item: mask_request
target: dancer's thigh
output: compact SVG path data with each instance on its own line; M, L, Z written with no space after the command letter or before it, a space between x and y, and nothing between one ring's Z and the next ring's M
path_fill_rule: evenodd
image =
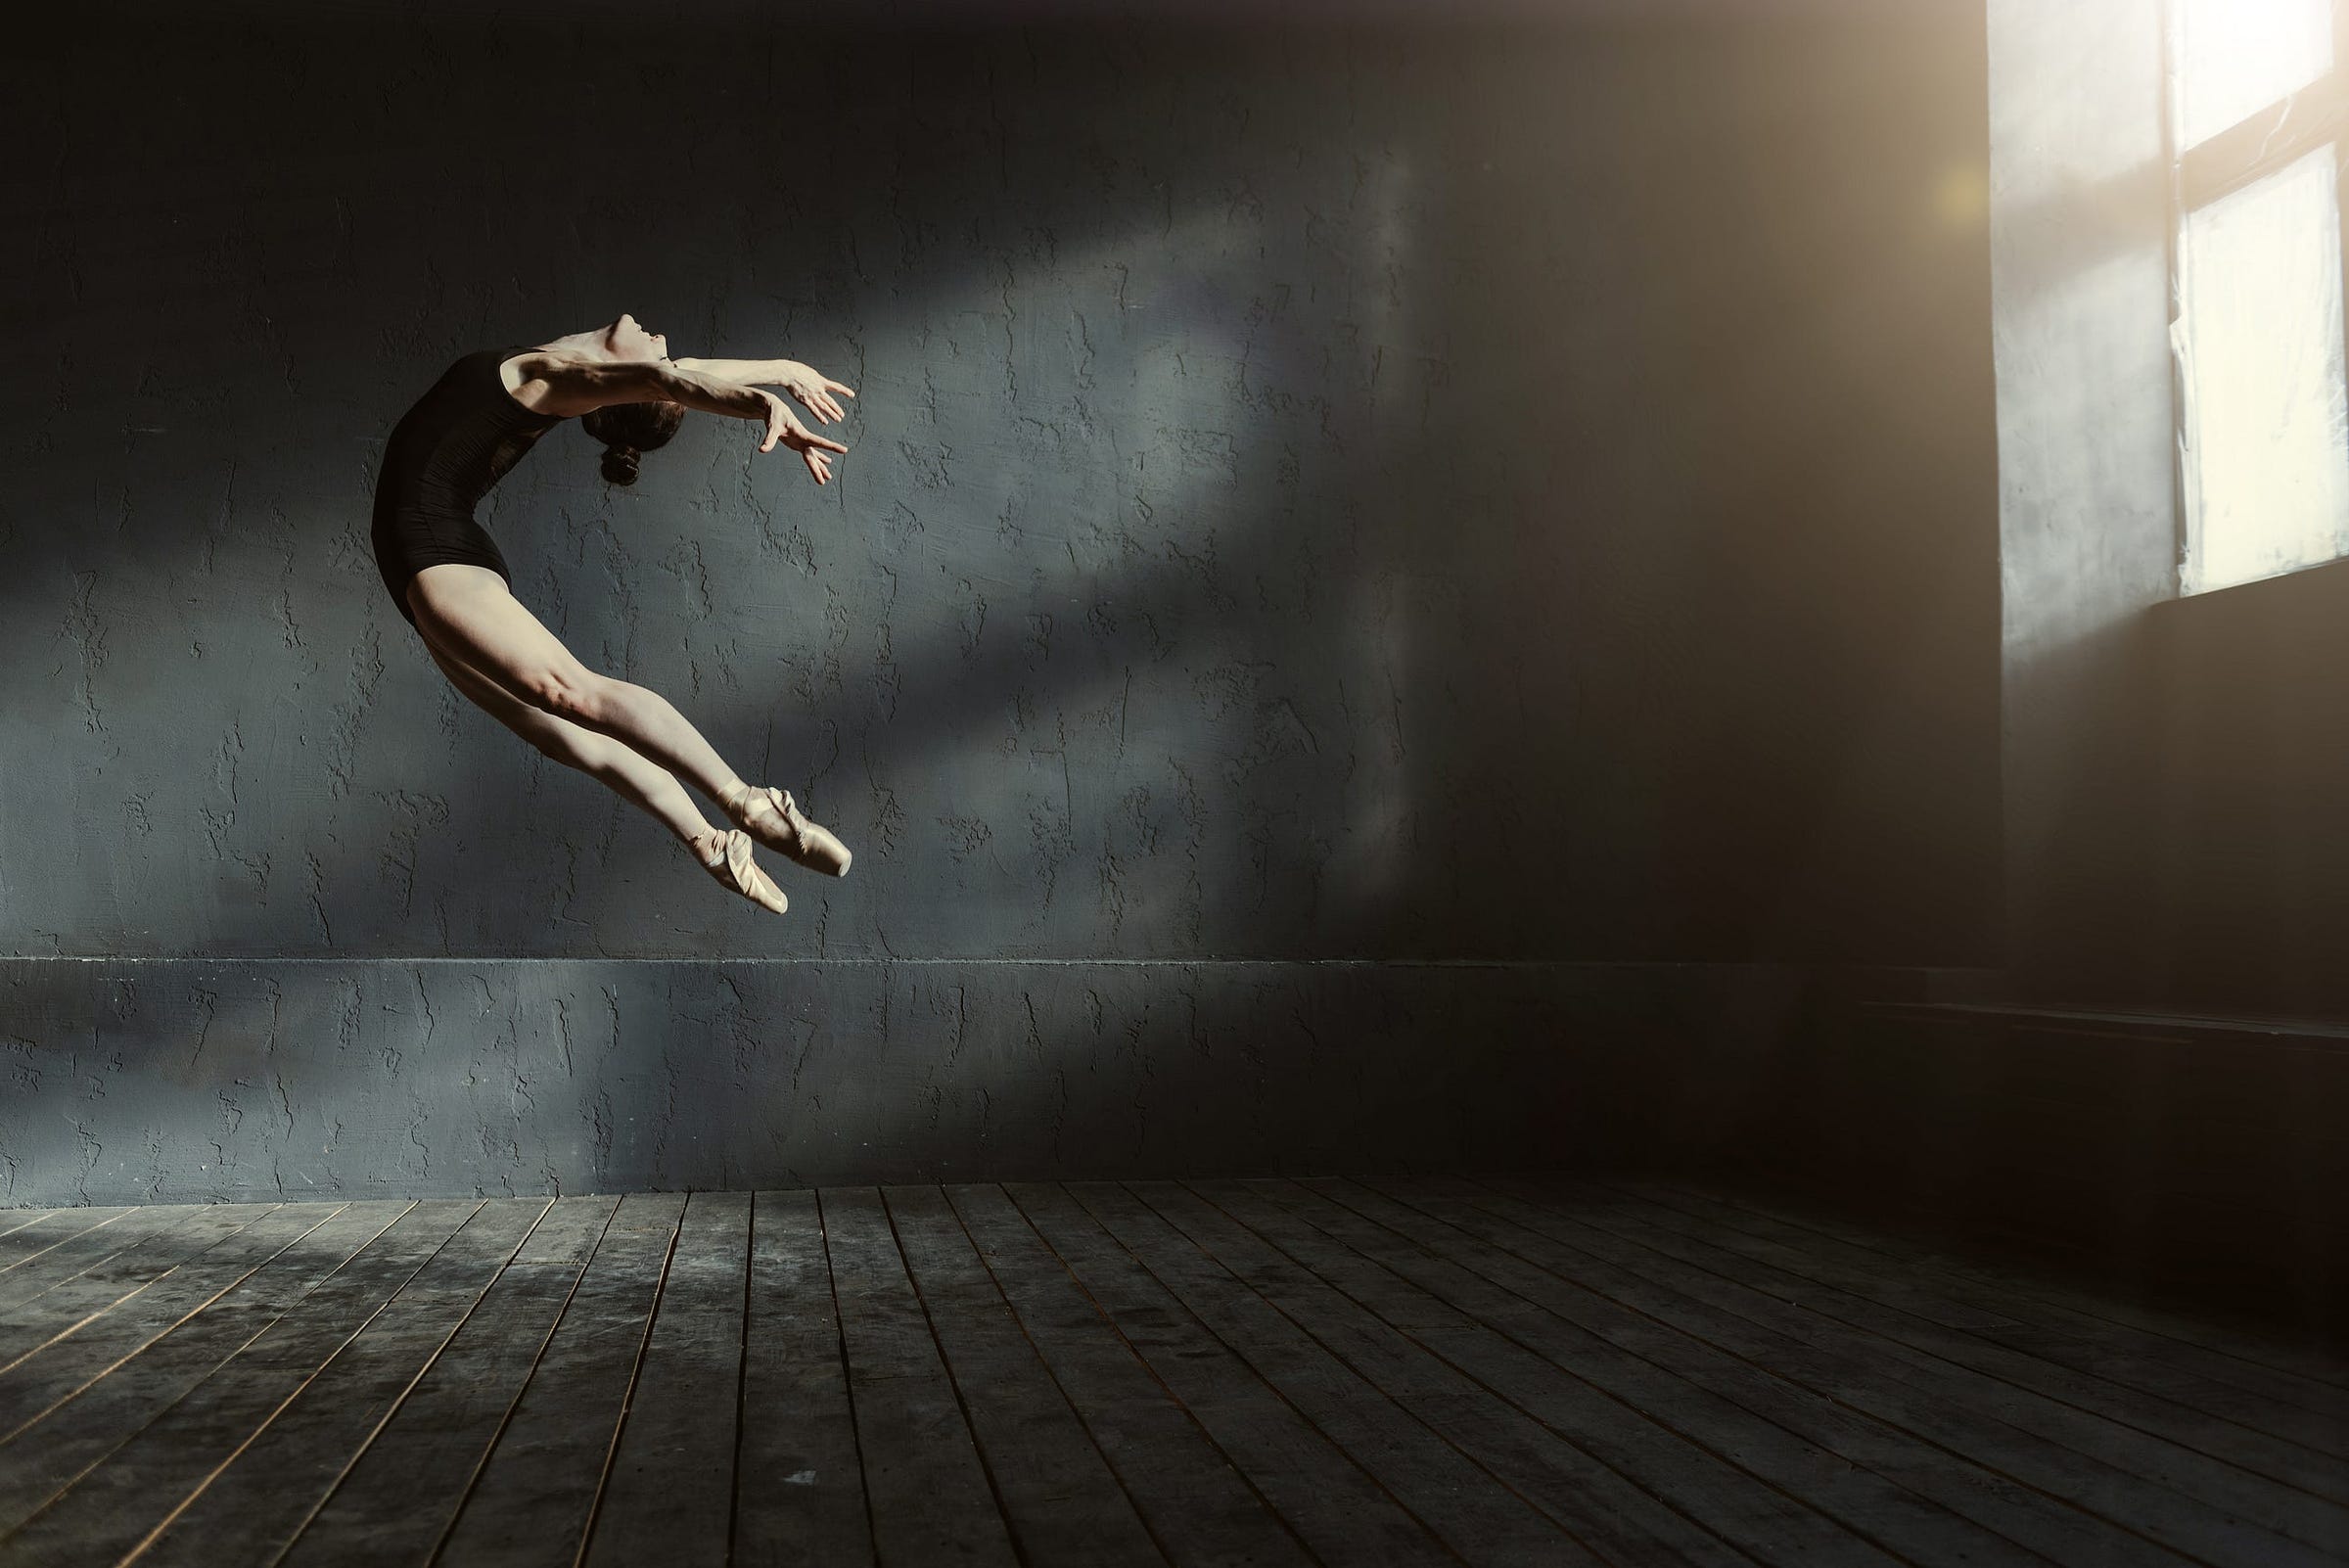
M419 571L407 585L407 601L426 644L475 671L529 707L556 715L585 713L603 677L589 670L510 591L496 572L468 564L444 563Z

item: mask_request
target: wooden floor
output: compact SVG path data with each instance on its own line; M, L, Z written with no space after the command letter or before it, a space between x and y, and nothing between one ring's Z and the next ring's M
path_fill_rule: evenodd
M1940 1255L1813 1211L1681 1186L1483 1178L893 1188L520 1200L0 1211L0 1564L2056 1564L2290 1566L2349 1562L2349 1364L2312 1351Z

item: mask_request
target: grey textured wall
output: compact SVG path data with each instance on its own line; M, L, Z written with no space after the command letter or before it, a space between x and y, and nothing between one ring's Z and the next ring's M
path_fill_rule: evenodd
M1799 1015L1804 976L1787 966L1449 966L611 961L566 959L319 962L297 972L265 961L173 960L127 966L77 960L23 960L0 982L0 1006L50 1045L0 1044L14 1125L0 1151L0 1187L20 1202L182 1201L208 1197L720 1188L839 1180L1383 1168L1440 1161L1478 1168L1532 1157L1699 1152L1734 1126L1749 1089L1773 1072L1767 1048ZM1656 1094L1642 1049L1663 1040L1675 1048L1669 1094Z
M1699 26L826 29L690 13L659 27L351 9L270 23L109 26L102 12L17 58L0 650L16 697L0 709L0 995L20 1091L0 1114L14 1198L274 1190L299 1140L302 1190L687 1184L809 1176L1541 1153L1613 1067L1700 1048L1720 1018L1775 1018L1776 973L1736 969L1674 1001L1647 962L1979 962L1996 935L1997 605L1984 255L1980 18ZM720 894L659 829L460 702L384 595L366 547L370 480L391 423L455 353L584 327L629 308L687 352L800 356L859 390L831 487L750 448L748 428L697 418L628 493L607 490L576 427L551 435L484 509L526 601L590 664L670 693L748 776L791 787L860 853L844 884L791 876L783 920ZM1409 1113L1335 1111L1366 1072ZM605 1130L622 1113L659 1122L647 1156ZM917 1135L942 1103L981 1120ZM822 1100L797 1068L821 1038ZM1046 1138L1049 1103L1086 1128Z

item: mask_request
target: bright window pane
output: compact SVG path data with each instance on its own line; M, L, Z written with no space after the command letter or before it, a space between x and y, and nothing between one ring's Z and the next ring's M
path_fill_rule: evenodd
M2344 381L2341 271L2333 146L2327 145L2254 184L2187 215L2181 238L2182 311L2177 340L2186 387L2185 448L2189 532L2185 590L2191 592L2266 576L2341 555L2349 542L2349 392Z
M2188 149L2308 84L2332 65L2330 0L2176 0L2173 57L2176 74L2177 146Z

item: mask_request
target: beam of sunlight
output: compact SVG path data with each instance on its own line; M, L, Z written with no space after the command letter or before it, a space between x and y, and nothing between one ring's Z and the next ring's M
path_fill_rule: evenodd
M1992 147L2028 150L2028 156L1993 156L1993 206L2007 223L2047 202L2071 203L2081 192L2098 190L2157 161L2160 151L2158 103L2148 95L2161 70L2158 29L2125 24L2129 9L2140 0L2050 5L2045 0L1991 0L1989 11L1993 40L1990 106ZM2103 93L2078 90L2080 82L2142 81L2147 91L2142 115L2119 114Z

